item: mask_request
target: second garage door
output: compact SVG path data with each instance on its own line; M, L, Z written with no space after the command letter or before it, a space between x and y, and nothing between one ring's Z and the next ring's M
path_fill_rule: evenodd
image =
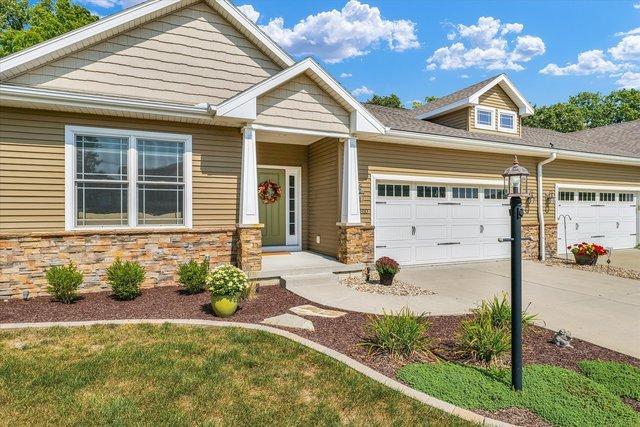
M430 184L410 182L378 181L376 187L376 197L374 205L376 257L388 256L405 265L416 264L485 260L507 258L510 250L509 243L499 243L497 238L509 236L509 227L508 202L501 188L489 186Z

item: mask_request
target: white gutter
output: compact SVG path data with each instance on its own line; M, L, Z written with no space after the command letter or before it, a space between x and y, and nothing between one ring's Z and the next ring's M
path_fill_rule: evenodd
M106 111L121 113L125 111L141 114L154 114L163 116L178 117L205 120L211 120L215 114L215 109L209 104L190 105L166 103L162 102L97 95L93 95L36 88L0 84L0 101L4 104L11 101L26 102L34 104L90 108Z
M564 150L515 144L504 142L497 142L460 137L456 137L432 134L425 134L408 131L390 130L385 136L371 136L369 140L410 145L430 146L442 148L448 148L475 151L492 152L542 157L556 153L559 159L598 162L636 166L640 166L640 158Z
M556 160L557 157L557 153L553 152L550 157L537 163L537 171L536 175L537 185L537 209L539 225L539 257L540 261L545 261L546 257L545 228L545 223L542 200L543 196L543 166Z

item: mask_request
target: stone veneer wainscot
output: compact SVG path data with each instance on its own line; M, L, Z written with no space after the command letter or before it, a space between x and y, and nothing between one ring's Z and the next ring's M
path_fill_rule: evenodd
M84 275L83 291L96 291L106 288L106 268L117 258L137 261L145 268L146 278L143 287L151 287L177 284L177 265L194 258L198 260L208 256L212 265L235 262L236 226L189 229L148 229L54 232L18 233L0 234L0 299L21 297L23 290L29 290L31 296L46 294L45 270L55 265L65 265L72 261Z

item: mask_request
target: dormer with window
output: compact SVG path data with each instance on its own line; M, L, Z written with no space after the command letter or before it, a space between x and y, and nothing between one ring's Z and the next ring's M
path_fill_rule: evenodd
M416 109L416 118L429 121L451 127L476 132L497 134L506 136L521 137L521 119L533 114L533 109L505 75L501 74L441 98L420 108Z

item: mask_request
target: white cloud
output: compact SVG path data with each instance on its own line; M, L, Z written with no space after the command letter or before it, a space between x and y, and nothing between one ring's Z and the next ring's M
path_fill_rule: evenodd
M460 78L464 79L468 79L469 77L470 76L466 74L462 74L461 76L460 74Z
M429 81L435 81L436 79L436 77L435 76L431 76L430 78L429 76Z
M260 13L256 10L255 10L253 6L249 4L245 4L245 5L238 6L238 9L245 15L253 22L256 23L260 17Z
M369 96L374 94L374 91L370 89L365 86L361 86L361 87L355 89L351 91L351 94L355 97Z
M361 3L357 0L349 0L341 10L331 10L311 15L300 21L291 28L287 28L282 17L274 18L261 28L281 46L294 55L314 55L329 63L336 63L348 58L366 55L374 48L381 43L385 43L390 50L400 52L420 46L416 32L416 24L409 20L387 20L382 18L380 10L365 3Z
M542 55L546 49L543 40L539 37L528 35L519 36L514 40L510 40L505 36L521 33L524 29L524 25L517 23L508 23L502 24L499 19L491 17L480 17L475 25L469 25L459 24L455 25L455 31L447 36L448 40L461 39L448 46L437 48L427 60L427 70L433 70L437 68L448 70L453 69L478 68L492 70L512 70L519 71L525 69L521 64L529 61L535 56ZM516 43L514 47L510 48L510 44Z
M623 74L620 77L616 82L618 84L623 88L631 89L630 88L636 89L640 89L640 72L634 72L628 71Z
M640 1L639 3L636 3L632 6L636 9L640 9Z
M586 51L579 54L577 62L561 67L553 63L549 64L538 72L556 76L573 75L580 75L603 74L613 73L620 70L620 66L606 59L603 50L594 50Z
M352 77L352 73L350 73L344 72L340 74L340 78L347 78Z
M103 8L110 8L118 6L125 9L143 2L147 0L80 0L81 3L91 5L97 6Z
M631 30L624 32L618 32L613 35L617 36L624 36L631 35L640 34L640 27L638 27Z
M631 35L623 38L617 45L608 50L614 59L622 61L636 60L640 60L640 35Z

